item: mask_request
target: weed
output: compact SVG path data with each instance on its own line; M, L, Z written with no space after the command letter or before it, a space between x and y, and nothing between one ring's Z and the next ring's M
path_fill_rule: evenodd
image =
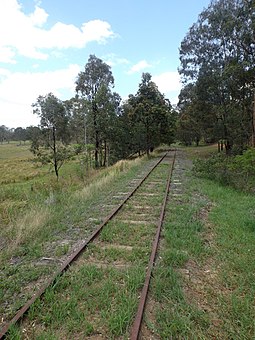
M64 255L68 253L69 249L70 248L68 244L63 244L59 246L58 246L55 251L55 255L59 257Z

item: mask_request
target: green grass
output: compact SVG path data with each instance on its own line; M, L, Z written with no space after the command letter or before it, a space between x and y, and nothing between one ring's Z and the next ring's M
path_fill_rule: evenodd
M159 200L161 204L166 182L166 176L170 167L163 165L151 176L150 181L160 180L160 182L148 185L144 190L150 192L153 185L159 196L144 197L138 200L134 198L118 220L112 220L106 227L98 240L99 244L90 245L84 254L81 261L56 282L52 288L48 289L41 302L36 303L29 312L28 318L21 327L27 329L26 336L30 338L52 338L59 339L74 336L82 338L99 333L106 334L109 339L121 336L127 337L132 320L137 307L139 293L142 286L149 257L151 244L155 233L155 223L151 222L143 224L127 223L122 221L130 218L130 208L131 204L150 205L153 209ZM47 205L49 215L39 224L35 231L30 230L30 240L24 248L26 241L23 237L17 246L17 253L22 259L34 263L40 256L49 257L60 257L69 253L68 243L62 242L64 237L73 236L72 230L78 227L77 240L85 237L91 231L88 216L92 216L95 225L95 218L102 218L102 206L113 202L111 196L118 191L123 193L123 188L127 187L130 180L145 173L155 160L143 161L121 162L114 167L98 172L98 176L81 190L78 190L72 194L59 189L55 190L50 198L54 206ZM22 263L18 262L15 266L18 275L23 276ZM97 266L92 263L104 263L102 267ZM14 327L12 331L15 335L19 330ZM39 243L43 244L42 248L35 246ZM68 228L69 222L72 227L69 233ZM139 220L139 213L133 218ZM29 283L24 276L23 283ZM22 248L27 249L23 252L19 253ZM12 288L7 293L14 292ZM160 213L159 207L156 214Z
M157 263L151 284L150 295L153 317L147 314L145 318L147 326L159 339L255 339L255 279L255 209L254 195L241 192L189 174L184 181L185 188L179 201L172 199L168 204ZM2 192L4 205L16 198L25 204L5 210L11 217L6 219L0 234L10 249L15 251L12 259L7 248L1 254L3 278L0 301L14 297L13 310L19 307L31 292L27 290L18 301L15 294L24 286L33 287L33 283L54 270L57 263L49 263L45 266L35 265L41 257L60 257L68 254L72 244L62 242L64 237L68 241L71 237L85 238L94 223L89 222L88 217L99 218L104 210L102 206L113 202L111 196L125 187L149 163L141 162L125 164L98 172L91 173L91 182L78 182L74 175L75 164L70 164L70 174L58 185L42 176L46 184L39 180L30 198L28 180L6 186ZM107 268L87 264L86 253L82 264L73 267L48 290L41 303L37 302L29 311L28 318L22 326L28 338L39 339L85 338L103 332L108 338L127 337L145 275L146 258L154 231L153 224L145 224L141 227L114 220L107 225L98 241L109 245L113 242L123 246L133 246L133 252L128 249L93 246L95 260L109 263ZM127 220L133 205L153 207L154 217L160 210L161 197L140 195L139 200L133 199L126 207L120 218ZM190 149L190 157L194 157L197 151L201 149L202 157L215 150L213 146ZM22 339L21 329L15 326L10 330L9 339ZM166 168L163 164L153 178L157 180L166 175ZM162 196L164 189L164 183L155 185L155 192ZM113 267L117 260L126 265L119 269ZM146 209L137 209L137 216ZM27 242L23 237L26 232L28 236ZM67 187L73 180L75 185ZM52 203L45 203L46 198Z
M211 144L209 145L205 145L193 146L187 147L179 146L179 148L185 150L185 151L190 159L191 158L193 160L197 158L206 158L213 154L217 153L218 152L218 148L217 144Z
M113 194L127 186L130 180L146 169L150 162L141 159L132 161L122 161L112 167L98 171L92 170L86 175L86 181L77 171L79 164L74 161L63 166L58 184L53 173L49 173L47 169L31 162L31 155L27 149L28 145L17 147L15 143L8 145L0 145L0 167L11 161L13 165L4 175L4 183L0 188L0 245L1 249L0 262L2 275L1 280L0 314L9 317L13 314L16 308L22 304L30 293L23 294L24 289L28 292L31 287L42 280L46 274L52 273L59 264L58 259L69 254L72 250L73 245L81 238L86 238L98 222L94 221L107 215L112 208L107 208ZM12 307L6 309L4 302L10 300L12 296L15 304L11 303ZM35 172L35 176L27 175L31 169ZM46 262L41 259L49 257L53 261Z
M254 196L238 192L232 189L228 189L215 185L214 183L205 181L203 187L205 192L217 205L210 215L210 219L215 226L217 233L217 262L223 263L220 274L221 283L227 292L219 294L218 302L220 317L225 319L223 328L229 337L235 337L251 339L255 337L255 306L254 302L255 290L255 264L254 260L255 248L255 231L254 212L255 200Z
M9 143L0 144L0 160L6 160L15 159L13 160L19 159L23 159L32 158L32 154L29 150L30 146L30 144L27 140L24 145L24 143L20 144L19 142L12 141Z
M167 339L171 338L178 339L186 338L191 339L195 339L200 337L202 330L206 330L208 326L207 318L204 312L199 310L196 306L190 305L186 299L182 286L182 278L177 269L184 267L188 260L203 261L207 254L200 236L203 229L202 223L197 217L199 211L204 202L199 200L195 203L191 204L190 198L190 192L184 194L182 204L177 204L172 200L170 205L168 205L165 220L163 234L163 242L161 247L160 256L152 281L152 298L155 302L155 317L156 321L154 325L150 325L162 339Z
M255 200L254 195L240 192L233 189L222 186L215 182L196 178L190 173L184 182L185 190L182 194L181 201L172 200L167 210L158 262L153 277L151 291L151 297L154 307L153 318L147 314L146 319L147 327L161 339L255 339L255 306L254 302L255 290L255 263L254 259L255 249ZM212 151L210 147L204 147L201 157L205 157ZM193 147L189 155L194 156Z
M78 268L73 268L69 271L54 285L54 289L48 289L41 303L35 303L29 311L27 320L23 327L28 330L25 334L32 339L46 339L50 333L56 339L75 337L85 338L85 337L107 329L108 338L114 338L123 334L127 334L127 331L137 306L137 290L142 286L145 274L142 268L136 267L120 271L113 269L100 269L92 265L83 266ZM7 339L14 339L13 335L21 334L19 329L15 326L10 333ZM31 324L40 324L44 327L31 327ZM93 323L89 321L93 318Z

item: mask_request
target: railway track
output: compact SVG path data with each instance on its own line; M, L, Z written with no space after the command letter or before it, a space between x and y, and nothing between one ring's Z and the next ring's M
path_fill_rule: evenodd
M136 184L133 190L128 193L121 193L123 199L104 220L84 243L65 261L56 273L46 283L18 312L9 323L4 326L0 332L0 339L7 337L15 324L19 323L23 339L30 339L38 337L41 333L50 331L57 338L69 338L68 334L72 334L72 338L88 338L92 339L118 337L125 335L132 339L138 339L143 317L151 275L155 260L160 233L175 160L175 151L170 151L161 157L143 178L135 180ZM65 328L61 323L69 321L75 312L81 325ZM57 313L60 323L53 321ZM74 295L73 290L74 286L78 292ZM24 318L27 313L28 317Z

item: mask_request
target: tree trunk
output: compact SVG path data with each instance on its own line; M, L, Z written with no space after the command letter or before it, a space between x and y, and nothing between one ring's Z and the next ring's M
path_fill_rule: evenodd
M54 164L54 168L57 179L58 180L59 175L58 171L57 156L56 143L56 139L55 128L53 125L52 135L53 133L53 152Z
M148 122L146 122L146 153L149 158L150 148L150 140L149 129Z
M107 166L106 165L107 155L107 143L105 139L104 144L104 152L103 167Z
M253 108L252 121L252 134L251 143L252 147L255 147L255 90L254 92Z
M99 166L99 142L97 134L96 134L95 149L95 168L98 168Z
M110 152L110 147L108 144L107 149L107 162L106 166L108 167L109 166Z
M94 121L95 137L95 168L98 168L99 166L99 133L97 125L97 110L96 103L93 103L93 115Z
M225 143L225 147L226 155L230 155L232 147L231 142L230 144L229 140L226 140Z

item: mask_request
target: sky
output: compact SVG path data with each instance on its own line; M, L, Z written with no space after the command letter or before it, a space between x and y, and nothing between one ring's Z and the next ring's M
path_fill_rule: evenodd
M178 95L181 88L181 84L177 69L180 65L179 60L179 48L182 41L192 24L196 22L201 11L209 6L210 0L40 0L0 0L0 126L4 125L9 128L24 127L39 124L39 118L33 113L32 106L36 101L39 95L45 95L51 92L61 100L69 99L75 95L75 81L79 73L83 71L90 55L95 55L110 66L115 82L114 90L125 100L129 94L136 94L143 72L149 72L161 92L175 105L178 101Z

